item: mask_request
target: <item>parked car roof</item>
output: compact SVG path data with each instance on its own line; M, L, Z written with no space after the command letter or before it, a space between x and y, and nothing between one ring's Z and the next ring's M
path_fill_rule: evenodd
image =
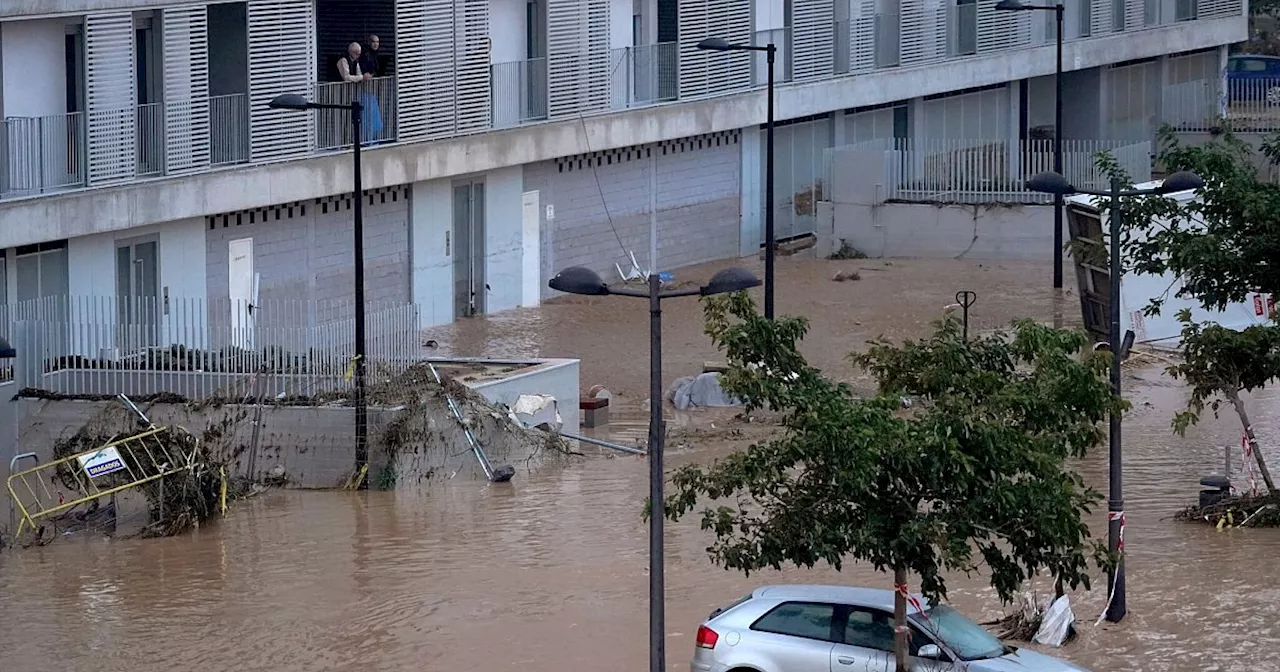
M889 611L894 610L894 592L890 590L836 585L771 585L757 588L752 593L752 598L784 600L833 602L843 604L869 607ZM914 595L926 609L930 604L923 596ZM916 613L919 611L908 603L907 613Z

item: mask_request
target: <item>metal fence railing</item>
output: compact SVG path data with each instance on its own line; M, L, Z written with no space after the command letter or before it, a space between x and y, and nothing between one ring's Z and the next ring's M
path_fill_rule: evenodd
M210 97L209 104L210 142L210 163L214 166L219 166L243 163L249 161L249 110L247 94L232 94Z
M19 385L64 394L151 394L165 392L195 398L211 396L261 371L278 378L278 393L309 395L347 387L354 348L354 313L351 301L265 300L254 303L198 298L120 298L112 296L47 297L11 305L5 324L18 355L13 364ZM368 302L366 306L366 358L371 376L384 376L402 370L421 357L418 309L413 304Z
M358 99L363 106L361 121L362 144L389 142L396 140L396 80L394 76L369 79L363 82L336 82L318 83L315 88L315 102L322 104L347 105ZM350 147L353 143L353 126L350 113L346 110L321 110L316 110L316 147L320 150L328 150Z
M678 42L668 42L612 49L610 67L613 96L615 109L675 100L678 96Z
M843 191L869 186L844 184L833 168L835 161L880 167L863 174L875 182L876 201L979 203L1004 202L1040 203L1052 200L1049 196L1027 190L1024 181L1034 174L1053 169L1053 140L1027 140L1015 143L1001 140L966 140L944 139L917 141L885 138L825 150L827 170L826 182L831 185L831 201L843 201ZM1131 143L1069 140L1063 142L1063 172L1075 186L1093 189L1105 188L1109 178L1098 168L1097 161L1100 152L1110 152L1125 171L1138 183L1151 178L1151 142Z
M166 137L165 120L165 108L163 103L138 105L136 115L136 176L152 176L164 174L165 169L165 141Z
M0 122L0 141L3 160L0 164L0 198L38 194L63 189L84 186L86 177L85 144L86 132L84 113L71 113L38 117L9 117Z
M492 124L496 129L547 119L547 58L534 58L524 60L492 64L491 69L491 84Z

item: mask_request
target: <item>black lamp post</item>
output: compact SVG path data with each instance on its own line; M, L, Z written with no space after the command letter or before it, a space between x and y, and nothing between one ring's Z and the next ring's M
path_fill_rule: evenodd
M764 314L766 319L774 320L774 271L776 247L774 220L774 90L775 77L774 68L777 47L772 43L762 46L732 44L722 38L705 38L696 45L698 49L723 52L730 51L752 51L765 52L767 57L767 100L765 190L765 266L764 289Z
M650 416L648 445L650 494L649 539L650 570L649 575L650 626L649 631L650 657L649 672L665 672L664 546L663 533L663 447L665 434L663 420L663 395L661 369L661 300L687 296L708 296L744 290L761 285L760 280L747 270L739 267L724 269L715 274L706 286L662 291L658 274L648 276L648 290L640 290L624 287L610 288L595 271L580 266L564 269L549 281L549 288L568 293L592 296L614 295L645 298L649 301L650 323Z
M1125 190L1119 179L1113 179L1107 192L1075 188L1060 172L1039 173L1027 181L1026 186L1031 190L1061 197L1071 194L1084 194L1109 198L1110 265L1109 348L1113 355L1110 372L1110 380L1113 397L1118 401L1121 396L1120 365L1131 342L1120 333L1121 257L1121 236L1123 213L1120 198L1170 193L1198 189L1204 186L1203 180L1195 173L1184 171L1167 176L1156 188ZM1111 413L1109 419L1109 464L1108 531L1109 549L1120 557L1109 577L1110 594L1105 618L1112 622L1119 622L1126 614L1125 582L1123 548L1124 507L1122 481L1121 420L1120 413Z
M274 109L300 110L331 109L350 111L353 130L354 250L354 291L355 351L353 359L356 446L355 467L357 473L368 464L367 433L366 367L365 357L366 349L364 264L363 217L363 195L361 167L361 124L364 105L357 99L348 104L330 104L313 102L298 94L282 94L270 101L269 106ZM361 479L362 488L368 479Z
M1065 6L1061 4L1043 5L1026 5L1017 0L1000 0L994 8L998 11L1054 11L1056 20L1056 57L1055 88L1054 157L1053 171L1063 175L1062 138L1063 112L1063 30ZM1054 218L1053 287L1057 289L1063 288L1063 243L1064 201L1062 195L1054 195L1055 214Z

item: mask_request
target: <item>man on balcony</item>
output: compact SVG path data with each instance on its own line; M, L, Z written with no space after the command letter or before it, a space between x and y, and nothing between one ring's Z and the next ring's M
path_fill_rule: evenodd
M382 131L382 123L378 99L374 92L373 73L364 70L362 66L362 46L357 42L353 42L348 45L347 53L339 59L336 65L340 79L348 83L354 88L363 107L361 118L361 143L365 144L377 139Z

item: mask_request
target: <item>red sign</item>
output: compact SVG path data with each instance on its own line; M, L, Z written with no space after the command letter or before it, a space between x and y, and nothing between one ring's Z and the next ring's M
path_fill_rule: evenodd
M1260 316L1264 315L1263 302L1261 294L1256 294L1253 296L1253 300L1255 315Z

